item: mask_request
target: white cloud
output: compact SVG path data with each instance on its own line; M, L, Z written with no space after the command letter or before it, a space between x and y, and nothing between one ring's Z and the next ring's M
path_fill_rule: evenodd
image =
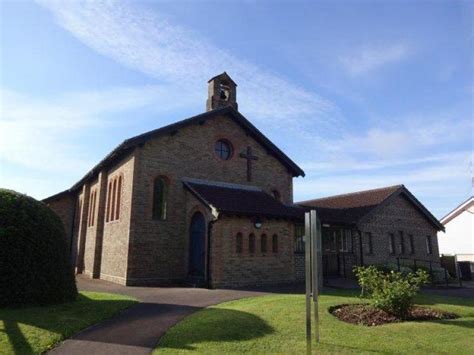
M382 46L359 48L351 53L339 57L340 62L349 74L355 76L367 73L374 70L378 69L383 66L391 63L398 62L406 58L411 52L409 46L404 43L398 43Z
M327 124L334 122L335 108L332 103L313 92L308 91L275 74L244 60L240 59L224 50L215 46L206 39L189 29L172 24L158 14L138 5L112 1L102 2L97 1L91 2L76 1L70 2L45 0L39 2L52 11L59 24L85 44L100 53L124 65L166 82L175 91L179 86L180 97L197 92L205 92L205 83L211 77L224 71L228 72L239 85L239 95L238 99L241 109L255 120L272 119L272 124L283 125L289 121L295 123L302 115L309 116L315 121Z
M294 186L295 201L299 201L338 194L394 185L403 184L422 201L431 200L432 204L429 208L439 217L445 214L456 201L461 201L472 194L469 167L469 154L460 153L449 159L435 160L431 163L417 167L416 164L407 168L397 168L393 170L374 169L367 171L359 171L355 170L343 172L336 171L330 174L313 178L297 179Z
M114 88L103 91L99 91L68 93L54 99L25 96L9 90L0 90L2 105L0 109L0 161L7 162L29 168L52 173L74 173L78 176L86 171L92 164L91 157L86 155L86 150L80 139L85 133L90 135L91 132L112 126L123 126L135 124L136 120L125 119L115 114L113 120L109 115L143 107L153 104L155 111L166 111L171 110L178 105L186 106L187 102L183 101L176 102L166 89L159 86L146 86L131 88Z
M471 138L472 126L472 120L449 115L433 115L427 114L421 117L423 115L413 115L409 117L393 120L397 123L384 123L370 128L363 134L345 134L338 140L333 140L324 142L326 150L335 154L345 154L350 151L353 154L363 154L367 159L374 158L411 158L415 154L423 154L423 151L431 148L446 148L450 144L455 144L458 142L466 142Z
M456 152L417 157L413 158L393 159L358 159L349 155L336 160L310 161L300 164L307 174L316 175L320 175L357 172L361 173L365 171L370 174L376 171L388 169L396 169L401 170L422 165L435 164L444 164L450 161L460 161L467 162L471 159L472 153L467 151L456 151Z

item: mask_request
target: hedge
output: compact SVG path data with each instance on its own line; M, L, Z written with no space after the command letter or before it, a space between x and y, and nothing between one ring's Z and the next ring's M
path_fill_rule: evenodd
M78 294L67 246L63 224L57 215L44 204L30 197L10 190L0 189L0 307L11 306L42 305L58 303L74 300Z

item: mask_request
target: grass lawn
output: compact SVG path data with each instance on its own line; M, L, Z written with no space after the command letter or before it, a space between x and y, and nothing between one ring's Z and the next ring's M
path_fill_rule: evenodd
M305 332L305 299L303 295L271 295L239 300L225 303L199 311L185 319L169 330L161 340L155 353L171 353L192 351L200 353L238 353L242 352L263 353L306 353ZM423 295L418 297L417 303L456 313L462 318L451 320L395 323L373 327L353 325L340 321L327 311L330 306L345 303L357 303L362 301L353 293L345 291L332 291L320 296L321 342L317 347L317 353L368 353L372 352L393 353L416 353L431 354L435 353L466 354L474 354L474 300Z
M58 305L13 309L0 309L0 354L22 354L41 353L49 349L62 340L93 324L110 317L137 302L133 299L122 295L88 292L81 292L76 301Z

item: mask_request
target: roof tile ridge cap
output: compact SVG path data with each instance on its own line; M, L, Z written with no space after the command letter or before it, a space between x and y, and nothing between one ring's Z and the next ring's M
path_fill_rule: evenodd
M398 188L393 192L395 192L399 189L406 187L402 184L397 184L399 185L395 185L378 188L365 190L346 193L329 196L313 199L300 201L296 204L301 204L306 203L320 201L331 199L348 196L361 194L371 192L394 188Z

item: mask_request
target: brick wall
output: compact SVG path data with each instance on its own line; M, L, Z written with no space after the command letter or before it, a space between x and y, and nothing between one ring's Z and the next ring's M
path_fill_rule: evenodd
M62 222L64 226L65 234L66 235L68 248L72 249L72 236L73 226L75 207L75 197L71 194L67 193L60 196L56 199L47 202L46 205L54 211L58 215Z
M211 278L213 287L233 287L255 285L291 283L295 281L295 277L293 225L291 222L278 220L263 220L261 229L255 229L251 219L243 218L220 217L213 227L212 234L212 250L211 259L212 271ZM241 254L237 253L236 246L236 237L239 232L243 235L243 249ZM249 233L255 234L255 254L250 254L249 249ZM261 234L267 234L267 253L261 253ZM278 253L272 253L272 238L274 234L278 235Z
M107 183L120 174L122 175L122 189L120 213L120 219L113 221L105 222L103 229L101 260L100 278L119 283L126 284L127 276L127 270L129 251L129 236L130 232L133 228L131 222L131 210L133 193L135 158L133 151L130 155L124 158L113 167L107 174ZM104 186L104 205L106 201L106 189ZM104 221L105 216L101 217Z
M400 195L395 198L388 204L382 208L368 220L358 225L358 229L363 232L363 255L365 264L380 264L388 262L396 262L396 256L401 257L439 262L439 257L437 237L437 231L428 221L407 199ZM393 233L395 237L395 253L391 254L389 251L389 233ZM365 232L372 233L373 254L367 254L368 246L368 241ZM427 254L425 236L431 236L432 244L432 255ZM409 252L409 234L413 234L415 251L412 255ZM402 231L404 236L405 252L400 254L400 240L399 231ZM356 252L359 256L359 243L356 241Z
M295 275L296 281L304 281L305 279L305 254L303 253L295 253L294 257L295 259Z
M183 187L182 181L184 177L259 186L269 193L274 189L278 190L284 202L288 203L292 202L292 176L282 164L249 136L241 127L228 117L219 117L205 121L203 125L198 124L180 129L174 134L149 141L137 149L134 185L134 195L132 203L132 218L128 272L129 281L136 284L184 280L187 276L188 248L190 210L198 204ZM157 176L164 176L169 182L168 186L167 215L165 220L152 220L153 182ZM228 139L233 144L233 157L227 161L220 160L214 153L214 145L217 139ZM259 160L253 163L253 182L247 182L247 161L238 156L250 145Z

